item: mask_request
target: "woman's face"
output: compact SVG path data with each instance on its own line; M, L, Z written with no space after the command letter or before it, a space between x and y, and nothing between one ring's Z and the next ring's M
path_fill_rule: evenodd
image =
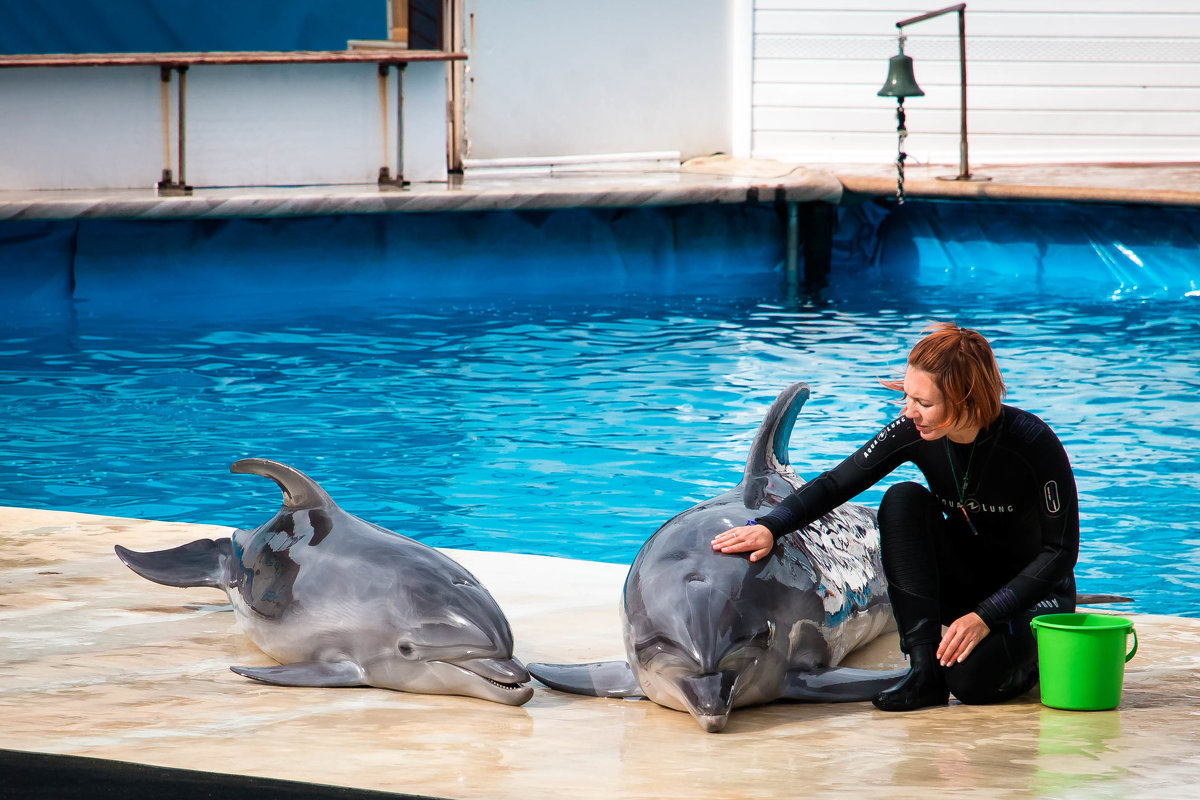
M912 420L923 439L932 441L948 435L954 440L972 441L976 432L970 425L944 426L949 414L942 393L931 374L914 366L909 366L906 371L903 383L904 392L903 405L903 415Z

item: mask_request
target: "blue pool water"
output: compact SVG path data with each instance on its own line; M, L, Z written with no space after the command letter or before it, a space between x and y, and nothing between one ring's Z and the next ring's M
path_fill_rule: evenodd
M144 299L122 309L79 301L68 315L10 321L0 331L0 417L8 444L0 456L0 504L250 527L267 519L279 505L278 489L264 479L227 473L229 463L247 455L287 461L315 478L347 511L436 545L628 562L662 520L737 483L751 436L777 390L803 379L814 391L791 436L791 459L803 477L834 465L898 412L877 378L901 374L905 353L931 320L953 319L983 331L994 343L1013 403L1043 416L1060 435L1076 469L1084 534L1078 574L1081 591L1130 594L1136 611L1200 616L1200 476L1200 300L1191 281L1195 251L1144 232L1135 240L1096 235L1074 243L1060 220L1054 242L1008 243L977 216L967 225L961 207L932 205L874 228L874 212L843 219L833 284L814 295L789 295L770 251L731 282L729 267L634 286L587 279L507 286L470 296L355 293L330 302L273 289L273 302L245 302L245 297L176 300L177 314ZM859 499L875 505L883 490L877 487ZM1154 272L1150 285L1131 279Z

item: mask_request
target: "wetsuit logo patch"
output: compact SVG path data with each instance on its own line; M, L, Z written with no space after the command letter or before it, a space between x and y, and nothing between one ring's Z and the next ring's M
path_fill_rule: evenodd
M1043 490L1045 506L1048 513L1053 514L1057 513L1061 508L1057 484L1053 480L1046 483Z
M906 418L900 417L887 425L865 446L859 452L855 454L855 460L860 466L864 466L870 459L877 446L885 442L892 431L905 421Z
M981 503L976 499L970 498L964 501L964 506L969 513L981 513L985 512L996 513L1012 513L1016 508L1012 505L998 505Z

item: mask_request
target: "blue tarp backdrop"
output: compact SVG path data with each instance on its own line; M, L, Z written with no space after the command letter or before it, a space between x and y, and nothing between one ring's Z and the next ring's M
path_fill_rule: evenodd
M712 204L675 207L315 216L307 217L156 220L112 219L0 222L0 318L110 312L171 315L337 303L372 303L388 299L437 302L449 298L485 298L501 295L544 296L560 293L630 292L683 293L718 290L725 283L767 292L778 280L772 268L781 260L783 243L778 212L770 205Z
M386 0L36 0L0 0L0 54L145 52L342 50L349 39L386 39Z
M11 320L85 313L189 314L286 304L372 303L383 300L436 302L448 299L636 292L770 298L780 296L784 234L779 212L770 204L717 204L678 207L390 214L234 219L138 220L134 219L16 220L0 222L0 316ZM828 299L877 298L863 302L904 304L911 294L927 299L942 292L957 303L970 293L1086 302L1200 297L1196 255L1200 240L1200 209L1187 208L914 201L886 211L876 204L840 208Z

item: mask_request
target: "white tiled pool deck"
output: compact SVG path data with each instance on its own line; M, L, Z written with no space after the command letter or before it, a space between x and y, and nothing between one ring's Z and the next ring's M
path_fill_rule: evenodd
M228 665L272 663L243 634L218 589L174 589L147 582L126 569L112 553L115 543L147 551L229 533L225 528L0 507L0 748L452 798L916 798L1189 798L1200 794L1200 620L1133 614L1141 649L1127 667L1122 704L1109 712L1071 712L1044 708L1035 693L1011 704L987 707L958 705L899 715L876 711L870 704L778 704L735 712L724 734L704 734L689 716L647 702L574 697L539 686L528 705L513 708L468 698L406 694L378 689L298 689L259 685L229 672ZM531 556L452 551L490 589L510 619L520 659L571 662L622 657L617 606L625 566ZM886 636L854 662L861 667L900 663L893 636Z

